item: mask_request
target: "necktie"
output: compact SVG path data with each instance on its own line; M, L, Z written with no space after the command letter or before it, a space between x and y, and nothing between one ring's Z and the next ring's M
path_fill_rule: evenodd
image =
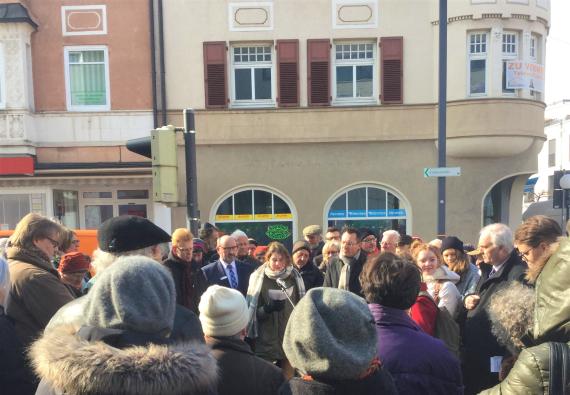
M497 272L494 267L489 274L488 278L491 278L495 276Z
M236 276L234 272L232 265L228 266L229 280L231 288L236 289L238 285Z

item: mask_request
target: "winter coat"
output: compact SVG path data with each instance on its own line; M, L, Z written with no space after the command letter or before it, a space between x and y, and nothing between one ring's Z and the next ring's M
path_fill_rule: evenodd
M31 368L27 365L25 360L24 349L16 334L12 323L9 318L4 313L4 309L0 305L0 388L2 393L23 395L34 394L37 386L37 381L32 372Z
M194 262L186 262L173 255L171 250L168 258L161 263L168 268L172 274L176 290L176 303L189 309L198 315L199 313L198 307L201 295L203 294L208 287L207 281L201 269L200 265ZM191 290L185 290L184 284L186 272L186 270L190 270L192 282L191 286ZM190 303L188 303L185 292L191 292Z
M453 318L455 316L461 301L461 297L457 289L454 284L460 279L460 276L443 265L436 269L436 270L429 280L426 279L427 291L440 308L445 307Z
M455 284L463 300L465 296L470 294L474 294L476 291L477 284L480 278L479 272L476 266L470 263L466 271L460 275L460 280Z
M245 255L247 256L239 257L239 255L237 259L252 266L255 269L257 269L262 263L253 257L249 255Z
M415 302L410 309L409 315L414 322L419 325L422 330L431 336L435 336L435 329L437 316L439 311L431 296L424 294L427 290L427 284L423 282L420 285L420 292L417 297Z
M212 352L218 363L219 372L218 395L248 395L252 394L261 395L270 395L277 394L277 391L284 381L284 377L281 370L271 363L255 356L248 344L241 340L233 338L221 337L206 337L206 343L212 347Z
M323 285L324 277L322 273L314 263L308 262L300 269L296 268L302 276L306 292L307 291L316 287L320 287Z
M44 254L37 250L27 250L14 247L10 247L7 252L11 282L11 287L6 314L14 320L14 327L19 339L25 348L42 332L54 314L65 304L75 299L75 297L68 287L61 282L58 273Z
M37 394L41 395L56 394L123 394L151 395L158 394L214 394L217 378L216 362L207 346L197 343L178 343L169 345L149 343L143 346L114 347L101 340L89 341L75 334L77 327L64 326L55 331L50 331L33 344L30 353L36 372L41 379Z
M406 311L374 304L369 304L369 308L374 318L376 326L378 341L378 355L384 367L392 376L397 389L400 395L431 394L463 394L463 389L460 362L447 349L443 342L425 333L408 315Z
M551 369L550 362L550 348L548 343L553 341L565 343L570 348L570 239L564 238L560 243L559 247L546 264L537 279L535 287L536 302L534 316L534 327L530 342L533 346L523 350L505 380L491 389L481 392L486 395L505 394L542 394L549 395L549 381Z
M196 314L182 306L177 304L175 310L175 314L173 328L170 337L175 340L182 341L193 341L204 342L201 324ZM84 306L88 299L84 296L73 301L67 304L57 311L46 327L45 332L50 331L61 325L73 325L80 327L83 323L83 318Z
M221 260L215 261L201 268L208 282L208 286L216 284L222 286L230 288L230 283ZM237 276L238 285L237 290L241 292L245 297L247 293L250 275L255 271L255 268L249 264L236 260L235 261L235 269Z
M349 290L359 296L363 297L362 290L359 278L360 274L367 259L366 253L364 251L360 250L358 258L351 264L348 284ZM323 286L326 287L331 287L338 288L342 269L344 264L340 257L334 257L330 262L326 271Z
M389 373L384 369L380 369L367 378L359 380L334 381L328 381L306 380L296 377L283 384L279 391L279 395L377 395L397 395L398 393L391 378Z
M512 281L524 282L526 266L520 259L517 253L513 250L507 260L496 274L491 279L485 271L477 284L477 294L481 297L478 305L473 309L468 311L463 334L463 355L464 380L467 393L475 393L498 384L498 373L490 372L490 358L496 356L506 356L507 350L500 345L491 331L491 322L487 310L494 293L506 286Z

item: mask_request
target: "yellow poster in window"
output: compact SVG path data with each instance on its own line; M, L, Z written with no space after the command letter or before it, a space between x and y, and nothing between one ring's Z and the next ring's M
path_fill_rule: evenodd
M249 214L244 214L240 215L235 215L235 220L241 221L252 220L253 220L253 215Z
M292 214L290 213L276 213L274 216L275 219L292 219Z
M234 215L216 215L215 218L216 221L223 221L234 220Z
M256 214L254 217L255 220L262 220L273 219L273 215L271 214Z

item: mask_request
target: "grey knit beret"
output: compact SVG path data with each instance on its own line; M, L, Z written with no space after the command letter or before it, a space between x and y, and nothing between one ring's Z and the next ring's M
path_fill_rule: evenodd
M97 280L86 297L85 314L85 324L102 328L123 329L152 334L165 335L171 331L173 326L176 299L174 283L170 271L152 259L142 256L129 256L117 259L112 265L96 277Z
M365 373L371 362L377 356L377 336L373 318L365 301L351 292L334 288L313 288L301 299L293 311L289 319L284 336L283 348L288 359L293 366L304 374L308 374L316 378L341 380L358 378Z

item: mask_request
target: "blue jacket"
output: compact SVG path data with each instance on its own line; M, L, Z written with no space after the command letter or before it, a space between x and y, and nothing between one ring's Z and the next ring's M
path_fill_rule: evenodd
M220 260L212 262L202 268L208 282L208 286L216 284L222 286L230 288L230 284L223 266ZM235 261L236 269L237 273L238 287L237 289L245 296L248 288L250 275L252 274L255 269L252 265L236 260Z
M392 376L399 395L434 394L448 395L463 394L463 388L460 363L446 348L443 342L425 333L408 315L404 310L396 309L374 304L369 304L369 308L374 318L376 326L378 341L378 355L383 366Z

